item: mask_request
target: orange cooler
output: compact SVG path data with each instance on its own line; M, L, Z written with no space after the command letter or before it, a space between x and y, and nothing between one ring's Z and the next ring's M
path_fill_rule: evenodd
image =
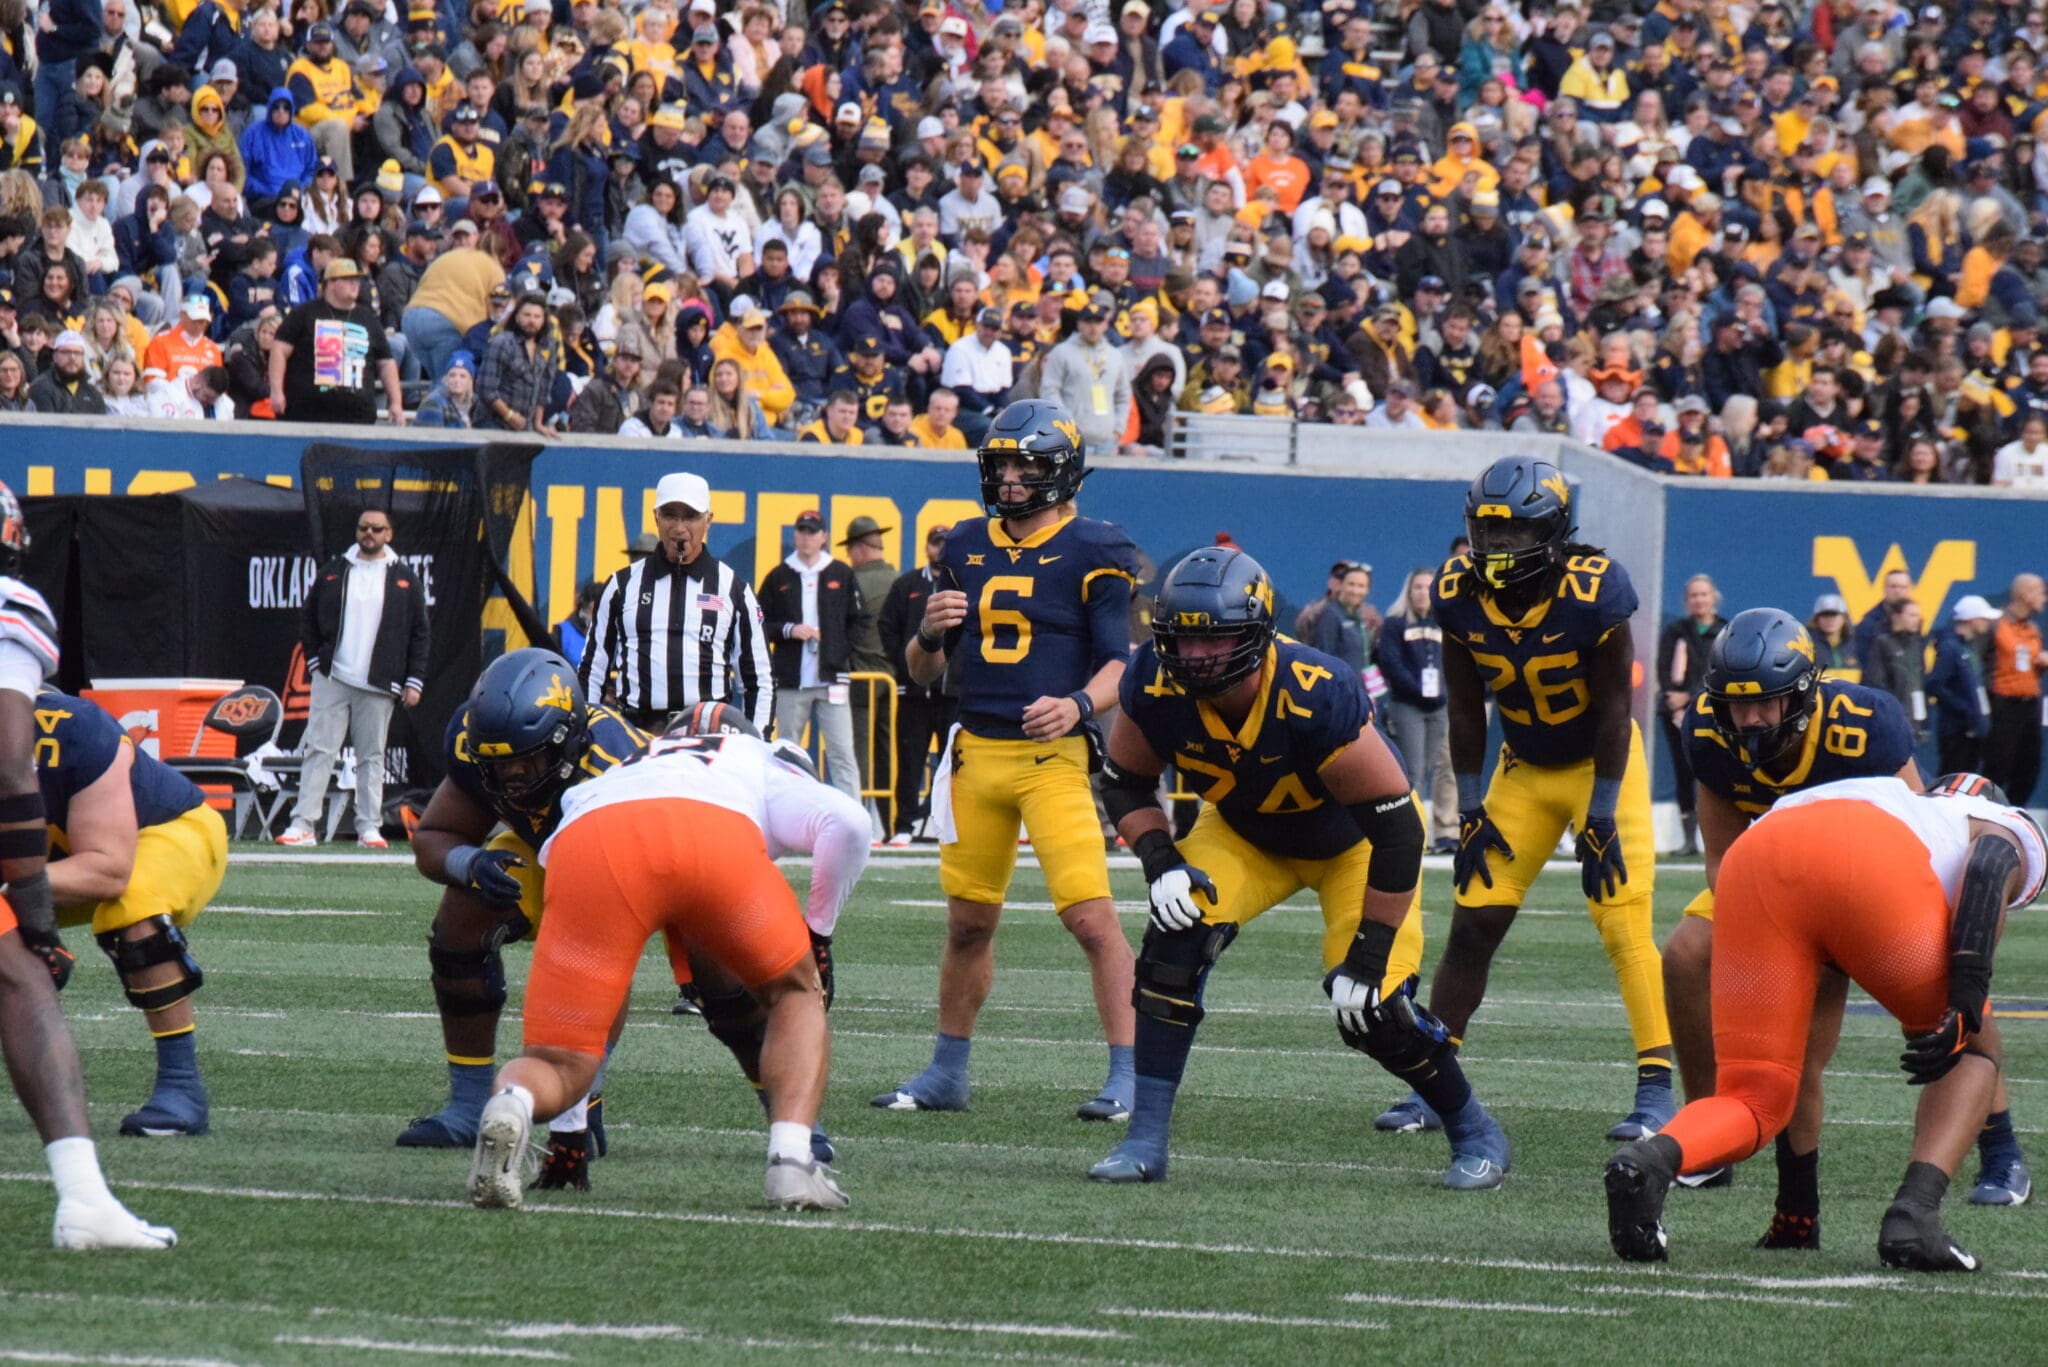
M217 701L243 684L239 679L131 678L98 680L82 694L111 714L141 749L160 758L196 755L232 758L236 751L235 738L203 727L205 717Z

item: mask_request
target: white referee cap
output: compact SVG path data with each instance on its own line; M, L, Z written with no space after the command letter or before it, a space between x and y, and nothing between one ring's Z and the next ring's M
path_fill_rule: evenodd
M711 508L711 493L707 480L693 473L677 472L662 476L657 485L655 506L659 508L673 504L683 504L701 513Z

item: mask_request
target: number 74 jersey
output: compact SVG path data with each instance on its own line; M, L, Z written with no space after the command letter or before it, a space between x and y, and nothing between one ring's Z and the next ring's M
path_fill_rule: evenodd
M1446 645L1454 642L1469 653L1494 698L1508 750L1520 761L1546 767L1574 764L1592 757L1596 727L1587 681L1592 653L1615 630L1625 630L1639 603L1626 569L1606 556L1587 554L1568 558L1555 590L1519 619L1508 617L1478 578L1468 556L1458 556L1445 563L1432 590L1435 611Z
M1008 536L1000 519L963 521L952 529L940 554L941 586L966 593L967 622L947 635L946 652L960 670L960 722L969 733L988 738L1023 738L1022 712L1040 697L1061 697L1080 689L1107 662L1128 657L1130 600L1138 569L1135 546L1117 524L1072 515L1019 541Z

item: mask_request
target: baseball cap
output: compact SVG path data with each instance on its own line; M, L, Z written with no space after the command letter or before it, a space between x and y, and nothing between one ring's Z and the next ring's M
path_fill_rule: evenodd
M816 509L806 509L799 513L793 523L794 529L805 532L816 532L824 530L825 525L821 512Z
M240 79L238 69L230 59L223 57L216 62L211 70L210 79L215 82L228 81L239 83Z
M1218 360L1242 361L1242 351L1236 344L1226 343L1215 350L1213 359Z
M862 121L866 115L862 107L858 102L848 101L843 103L836 109L835 122Z
M665 475L658 481L655 502L657 508L675 504L682 504L700 513L708 511L711 505L711 493L707 481L701 476L685 472L676 472Z
M1987 599L1980 595L1973 594L1965 596L1958 600L1952 612L1952 619L1957 622L1997 620L2003 615L1990 605Z
M919 140L930 137L943 137L946 131L944 123L938 118L931 116L926 116L917 123L916 136Z
M1102 43L1116 44L1117 38L1116 30L1108 24L1096 24L1089 27L1084 34L1084 43L1091 45Z
M693 44L716 44L719 39L718 31L715 25L700 25L694 29L692 37Z
M1866 197L1875 194L1891 195L1892 187L1889 181L1881 176L1871 176L1864 181L1861 188L1862 195Z
M1000 329L1003 321L1003 316L1000 309L993 307L983 307L977 314L976 319L977 325Z
M477 236L479 232L477 225L471 220L465 218L456 222L450 229L451 236L460 237L466 235L473 238Z
M1810 615L1817 616L1832 613L1847 615L1847 606L1843 597L1836 594L1824 594L1816 598Z
M744 311L739 320L740 329L765 328L769 322L769 313L757 307Z
M212 309L210 301L204 294L189 294L184 299L180 307L181 314L186 317L205 320L212 318Z
M1078 185L1069 185L1061 194L1058 206L1061 212L1078 213L1086 213L1092 205L1092 198L1087 190Z
M1678 399L1674 405L1675 411L1680 414L1690 412L1704 414L1709 412L1709 406L1706 400L1698 395L1686 395Z
M430 238L437 236L436 230L421 220L415 219L408 222L406 233L408 240L421 237Z
M1229 327L1232 321L1227 311L1219 307L1209 310L1200 317L1200 327L1220 326Z
M422 187L414 199L414 205L416 209L421 206L440 205L444 202L440 191L434 186L429 184Z
M1267 282L1261 291L1261 297L1271 300L1286 301L1290 296L1290 292L1285 280L1275 279Z
M81 351L85 351L85 338L78 330L68 328L57 335L53 343L53 350L73 349Z
M882 354L882 349L880 337L870 334L860 337L854 344L851 351L855 354L869 356Z
M321 277L323 283L332 281L364 278L365 273L361 265L350 257L338 257L330 261L323 269Z
M335 40L332 26L324 21L312 25L308 31L306 41L308 45L323 42L331 43Z
M1442 277L1435 275L1426 275L1417 282L1416 288L1418 292L1426 290L1442 293L1447 289L1446 283Z
M459 123L480 123L481 113L472 105L464 104L454 111L453 121Z

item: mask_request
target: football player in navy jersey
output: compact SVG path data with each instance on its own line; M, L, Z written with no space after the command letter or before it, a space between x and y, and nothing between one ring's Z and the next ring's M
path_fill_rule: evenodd
M1137 1094L1128 1137L1090 1171L1097 1181L1150 1182L1166 1177L1171 1112L1203 1008L1204 985L1211 969L1244 925L1306 886L1319 894L1324 925L1321 962L1341 1038L1411 1085L1446 1122L1453 1158L1443 1184L1467 1191L1499 1187L1509 1161L1507 1138L1470 1090L1441 1025L1413 1004L1413 979L1421 954L1420 870L1425 827L1399 759L1373 725L1371 703L1351 667L1333 657L1275 636L1271 582L1253 558L1234 546L1192 552L1168 573L1153 610L1151 643L1141 646L1125 674L1103 773L1105 807L1144 866L1152 912L1135 973ZM1176 845L1156 793L1168 763L1203 787L1204 805L1190 833Z
M992 423L977 454L987 521L962 520L949 534L934 571L941 587L930 595L916 636L904 649L912 680L928 685L952 669L959 683L958 721L947 738L932 792L930 829L940 838L940 877L948 902L947 936L940 966L938 1034L930 1067L872 1102L890 1110L963 1110L968 1105L970 1037L993 976L993 938L1013 871L1020 828L1028 833L1061 921L1085 951L1111 1063L1105 1084L1077 1113L1084 1120L1119 1120L1129 1115L1132 953L1117 920L1090 779L1097 738L1094 714L1115 704L1129 649L1129 603L1138 572L1135 548L1122 527L1079 515L1073 501L1087 472L1077 426L1060 404L1034 399L1010 404Z
M117 721L95 703L45 688L36 696L37 768L54 855L47 868L61 926L89 924L95 939L114 965L129 1002L142 1011L155 1044L157 1072L150 1098L121 1121L120 1132L129 1136L203 1135L209 1128L209 1100L197 1067L193 995L204 981L184 934L224 881L227 861L226 825L192 781L136 747Z
M1493 463L1468 488L1464 515L1473 550L1446 563L1432 593L1443 642L1451 755L1461 814L1453 924L1431 988L1430 1006L1458 1044L1485 991L1491 961L1529 890L1568 825L1576 828L1582 890L1621 990L1635 1046L1637 1085L1633 1110L1607 1134L1624 1142L1653 1134L1676 1109L1660 959L1652 933L1654 850L1647 762L1630 710L1634 656L1629 624L1638 600L1626 570L1596 548L1575 544L1571 491L1558 467L1529 456L1507 456ZM1436 1118L1412 1096L1377 1119L1384 1130L1433 1128ZM1495 704L1505 741L1489 784L1482 788L1489 694Z
M1675 1045L1688 1099L1714 1094L1715 1071L1710 990L1715 889L1723 856L1744 830L1785 795L1845 779L1896 776L1916 791L1922 788L1911 725L1902 706L1890 693L1823 677L1814 640L1798 619L1778 609L1758 608L1738 614L1712 648L1701 692L1686 720L1687 749L1698 781L1707 886L1691 903L1664 948L1665 978ZM1759 1245L1768 1248L1818 1248L1818 1147L1822 1121L1822 1072L1838 1041L1848 979L1831 968L1823 973L1795 1113L1775 1144L1779 1188L1773 1222ZM2030 1193L2030 1180L2012 1128L2002 1075L1979 1147L1982 1169L1970 1199L1977 1204L2021 1204ZM1705 1185L1726 1168L1678 1179L1688 1185Z

